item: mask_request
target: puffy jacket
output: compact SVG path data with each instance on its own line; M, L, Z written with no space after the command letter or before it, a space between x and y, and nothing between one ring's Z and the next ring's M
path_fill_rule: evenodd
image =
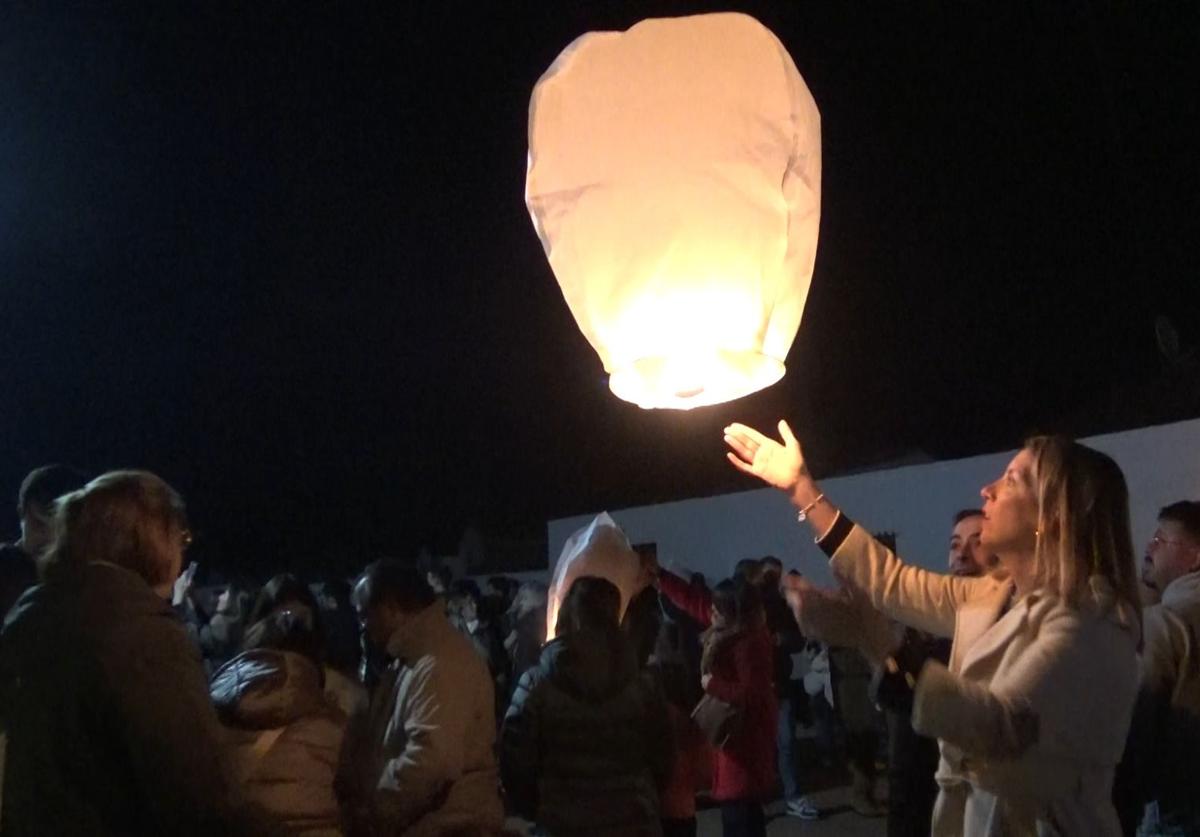
M210 689L220 720L230 729L237 774L245 795L283 824L292 835L339 835L339 807L332 787L347 719L324 695L321 668L301 654L267 649L258 649L242 653L224 665L214 676Z
M2 835L212 835L263 832L257 823L247 822L221 747L223 733L211 703L199 655L166 601L156 595L141 577L116 565L93 563L65 578L29 589L9 615L0 639L0 717L6 732Z
M649 674L639 672L632 649L620 631L604 633L581 631L555 639L544 648L539 663L522 676L505 719L501 740L501 778L514 809L554 837L661 834L657 789L669 774L672 755L671 724L663 695Z

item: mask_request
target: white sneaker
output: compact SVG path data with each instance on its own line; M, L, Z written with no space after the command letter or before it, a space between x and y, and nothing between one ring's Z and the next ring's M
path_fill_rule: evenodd
M788 801L786 805L786 814L804 820L815 820L819 818L820 814L819 810L815 807L807 797L799 797L799 798Z

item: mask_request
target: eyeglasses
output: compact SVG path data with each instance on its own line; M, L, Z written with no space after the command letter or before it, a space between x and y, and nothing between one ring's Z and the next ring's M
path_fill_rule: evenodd
M1164 545L1181 546L1190 546L1187 542L1176 540L1168 540L1158 535L1156 535L1150 538L1149 544L1153 549Z

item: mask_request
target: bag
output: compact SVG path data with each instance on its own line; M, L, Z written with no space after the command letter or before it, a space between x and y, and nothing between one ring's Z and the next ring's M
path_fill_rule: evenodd
M724 747L728 741L740 731L743 719L741 709L710 694L704 694L690 715L711 745L717 748Z

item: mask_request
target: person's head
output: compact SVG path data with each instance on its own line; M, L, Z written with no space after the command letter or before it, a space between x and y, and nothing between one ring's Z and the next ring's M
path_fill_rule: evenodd
M1200 502L1186 500L1173 503L1159 510L1157 529L1148 543L1143 561L1141 579L1144 584L1159 594L1172 582L1183 575L1200 570Z
M988 553L994 554L1021 591L1045 587L1075 607L1084 595L1090 576L1106 578L1118 599L1140 614L1140 602L1130 528L1128 494L1124 476L1115 462L1107 455L1062 436L1039 436L1031 438L1010 463L1001 478L981 490L984 499L981 544Z
M242 650L269 649L300 654L320 666L324 663L324 640L319 627L314 623L312 612L285 607L271 612L248 628L243 639Z
M80 488L87 480L77 471L64 465L47 465L31 471L21 483L18 498L18 511L21 529L21 544L28 553L38 554L48 546L53 537L53 523L56 499Z
M520 584L508 612L518 618L530 613L546 610L548 598L548 590L545 584L533 581L528 581Z
M326 578L321 584L318 603L323 610L348 610L352 607L351 600L352 585L342 578L338 577Z
M450 592L450 584L454 579L454 573L450 571L450 568L444 565L435 567L425 574L425 580L437 595L444 596Z
M465 624L479 619L482 594L476 582L471 579L461 579L452 583L448 591L448 598L452 609Z
M225 585L217 597L215 605L214 618L219 618L227 622L245 623L260 590L255 580L243 574L235 574Z
M742 559L736 563L733 577L743 579L752 584L757 585L761 582L763 567L759 560L753 559Z
M184 550L190 541L184 505L178 493L159 477L144 471L115 471L104 474L58 500L54 520L54 540L43 560L43 570L47 578L70 573L89 563L110 563L134 572L159 594L168 598L181 570Z
M287 610L302 614L308 614L315 629L320 630L320 607L310 588L291 573L282 573L271 578L261 589L249 613L248 624L254 624L278 611Z
M783 566L781 560L772 555L768 555L760 559L760 576L762 588L766 590L777 590L783 574Z
M487 588L485 592L486 595L495 597L501 601L505 607L510 603L517 590L517 585L514 579L504 576L492 576L487 579L486 584Z
M555 632L557 636L564 636L580 631L587 630L605 632L618 630L621 607L621 595L619 589L607 579L593 576L581 576L575 579L564 598L558 614Z
M425 578L418 572L397 561L381 560L369 565L360 577L354 589L353 601L362 631L373 644L384 648L393 634L436 601L437 596Z
M983 519L983 513L978 507L960 510L954 517L949 550L949 570L952 575L970 577L981 576L988 570L989 561L980 541Z
M763 623L765 617L761 593L756 585L743 578L734 578L721 581L713 588L710 615L713 625L720 628L739 630L755 627Z

